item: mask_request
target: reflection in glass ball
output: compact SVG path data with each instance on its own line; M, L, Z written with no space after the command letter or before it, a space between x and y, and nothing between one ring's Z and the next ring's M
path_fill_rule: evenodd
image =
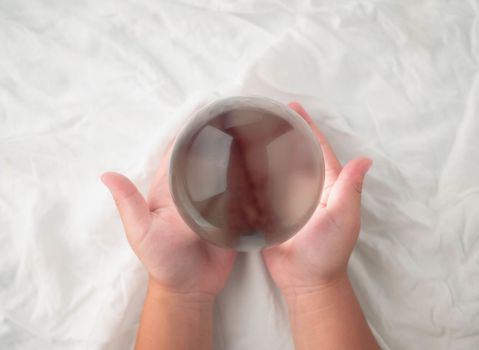
M183 219L195 232L208 241L219 246L244 251L257 249L284 242L294 235L308 220L317 206L324 179L324 168L322 155L319 144L307 123L291 109L273 100L257 97L231 97L214 102L201 109L177 137L172 153L170 165L170 190L174 201Z

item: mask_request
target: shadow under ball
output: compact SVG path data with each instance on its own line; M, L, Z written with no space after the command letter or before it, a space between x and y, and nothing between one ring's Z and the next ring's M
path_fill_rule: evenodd
M318 205L324 179L324 163L320 146L312 131L305 121L294 111L282 104L268 98L239 96L221 99L202 108L178 134L173 148L170 163L170 189L174 203L185 222L202 238L218 246L243 251L254 250L281 243L289 239L307 222Z

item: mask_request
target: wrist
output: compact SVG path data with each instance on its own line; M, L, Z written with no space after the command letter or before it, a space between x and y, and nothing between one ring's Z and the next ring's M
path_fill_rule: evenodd
M355 295L348 277L345 273L341 278L336 279L327 284L323 284L313 287L297 289L291 293L285 294L294 341L297 349L369 349L379 349L369 327Z
M164 286L153 279L150 279L142 314L136 349L211 349L213 341L213 296L203 293L186 292L173 290Z
M353 292L347 273L345 273L331 280L322 283L307 285L284 289L282 292L289 310L292 312L300 312L319 311L322 309L330 308L348 298Z
M173 307L177 307L189 309L207 309L213 306L215 295L210 293L195 291L189 291L177 290L167 287L150 277L148 283L147 298L157 302L166 304Z

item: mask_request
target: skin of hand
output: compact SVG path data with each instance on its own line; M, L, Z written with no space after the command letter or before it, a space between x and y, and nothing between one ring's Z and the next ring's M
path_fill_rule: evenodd
M373 162L367 158L358 158L351 161L343 168L337 159L329 143L310 117L300 104L293 102L288 105L294 110L309 124L317 138L321 147L325 163L325 178L323 190L318 207L309 221L294 237L280 245L271 247L263 250L263 257L274 281L285 295L306 292L332 284L346 277L348 260L358 237L360 226L360 202L362 185L365 174Z
M375 343L347 278L347 263L359 232L360 193L364 176L371 164L371 160L364 158L355 159L342 168L327 141L301 106L295 102L289 106L299 113L312 128L318 139L323 151L326 170L325 185L318 208L307 225L290 240L278 246L263 250L264 259L272 277L287 299L294 339L298 349L349 349L354 345L358 349L377 349ZM164 158L151 187L147 202L130 180L117 173L105 173L101 179L110 190L115 200L130 244L148 271L150 280L137 342L137 349L173 348L178 349L208 349L212 347L212 299L223 287L234 263L235 253L212 245L202 240L185 224L176 210L169 192L168 183L169 151ZM234 215L247 211L247 207L233 211Z
M263 250L263 257L273 279L282 292L286 302L296 350L330 349L335 350L377 350L379 347L365 318L347 275L347 264L360 230L360 205L362 184L365 175L372 163L369 158L358 158L351 161L343 168L338 161L326 139L303 108L297 103L290 103L290 107L300 114L313 130L322 148L325 164L325 179L323 191L317 209L306 225L294 236L283 244Z
M116 203L130 245L149 273L149 281L135 347L137 350L170 349L193 349L204 350L213 348L213 304L215 296L223 287L234 265L235 253L210 244L203 240L188 227L177 211L169 191L168 168L171 151L171 146L166 154L154 179L147 200L140 193L132 182L122 175L115 173L104 173L101 179L109 189Z
M110 172L103 174L101 179L111 192L120 214L127 238L132 248L149 273L150 281L164 290L172 293L185 294L194 294L215 296L223 287L233 267L235 252L223 249L210 244L203 240L188 227L177 212L170 194L168 182L168 167L171 151L171 146L163 159L151 186L148 198L146 201L131 181L122 175Z

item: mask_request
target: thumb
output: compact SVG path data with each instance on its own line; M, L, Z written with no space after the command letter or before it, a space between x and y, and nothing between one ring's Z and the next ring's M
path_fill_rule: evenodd
M332 189L328 200L327 207L329 209L336 215L344 216L345 215L350 216L359 214L361 202L361 195L364 177L372 164L372 160L368 158L356 158L346 164L340 173Z
M145 200L131 181L121 174L110 172L102 174L101 178L102 182L108 187L114 199L121 217L123 225L125 229L129 241L134 244L140 241L149 228L151 218L149 208Z

